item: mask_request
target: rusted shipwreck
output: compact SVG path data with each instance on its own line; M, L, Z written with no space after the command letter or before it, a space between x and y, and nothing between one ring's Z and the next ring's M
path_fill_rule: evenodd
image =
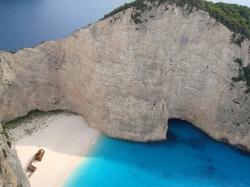
M29 172L28 178L30 178L32 174L36 171L37 167L33 166L32 163L33 162L36 160L39 161L41 161L44 155L45 151L42 149L40 149L34 156L26 169L26 172Z

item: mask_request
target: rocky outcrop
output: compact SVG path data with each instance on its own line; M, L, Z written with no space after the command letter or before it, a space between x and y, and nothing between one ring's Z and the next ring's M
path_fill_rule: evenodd
M20 161L17 156L17 154L14 148L14 145L12 141L7 132L2 129L2 126L0 121L0 186L3 187L29 187L30 185L29 181L28 180L23 171Z
M250 98L244 81L233 82L231 78L239 76L239 65L234 59L241 59L245 68L250 63L249 54L250 41L244 41L240 47L230 42L232 34L227 28L210 17L208 13L194 8L192 12L185 8L180 8L170 4L164 3L140 14L142 23L136 24L131 19L131 13L136 10L131 8L74 33L70 36L58 41L46 42L34 48L27 48L19 51L15 54L0 52L0 104L1 108L0 118L8 120L24 115L31 110L38 109L44 111L59 109L69 110L83 115L92 127L96 128L113 137L137 141L154 141L166 139L167 121L171 118L179 118L190 122L214 138L250 150Z

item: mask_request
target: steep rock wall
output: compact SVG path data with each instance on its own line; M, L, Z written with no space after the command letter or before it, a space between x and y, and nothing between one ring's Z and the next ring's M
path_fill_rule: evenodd
M243 66L247 66L250 62L249 55L249 41L245 41L241 47L231 43L232 33L224 26L218 23L205 12L200 10L194 10L189 15L189 10L179 8L174 5L164 4L158 7L154 7L149 11L145 11L141 16L142 24L135 24L131 19L132 8L97 23L74 33L70 36L56 42L46 42L32 49L23 49L12 55L5 52L0 52L0 104L1 108L0 119L9 120L24 115L31 110L37 109L45 111L57 109L65 109L82 114L92 127L96 128L113 137L139 141L154 141L166 139L167 120L171 118L179 118L190 122L217 140L227 141L231 144L250 150L250 100L249 93L245 93L246 87L244 82L233 82L232 77L238 77L239 65L233 61L236 57L243 60Z
M30 185L28 179L25 175L19 159L18 160L17 154L12 141L7 132L2 129L2 125L0 121L0 186L3 187L29 187Z

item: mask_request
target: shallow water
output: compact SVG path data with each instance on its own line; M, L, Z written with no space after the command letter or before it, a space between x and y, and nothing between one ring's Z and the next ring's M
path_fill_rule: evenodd
M100 136L94 146L86 156L66 180L64 187L77 187L82 186L86 187L101 186L105 187L130 186L141 187L150 186L159 187L166 186L171 187L175 186L194 187L209 186L213 187L226 186L232 186L243 187L250 186L250 154L227 145L213 140L205 134L188 123L180 120L171 120L169 123L169 131L167 136L168 140L162 142L138 143L121 140L112 139L104 135Z
M103 17L103 16L119 6L127 2L131 2L133 0L61 0L0 0L0 50L9 51L14 51L26 47L32 47L37 45L43 41L56 40L63 38L71 34L77 29L79 29L97 21Z
M138 143L113 139L103 135L99 137L95 145L73 172L69 176L64 186L67 187L82 186L86 187L103 186L107 187L120 186L134 186L138 187L143 186L179 186L191 187L200 186L234 186L241 187L250 186L250 157L248 153L241 151L222 143L216 142L211 139L206 135L188 123L178 120L174 120L169 123L168 141L149 143ZM130 0L24 0L0 0L0 50L13 51L26 47L32 47L44 41L51 40L56 40L69 35L77 29L85 27L90 23L97 21L110 11Z

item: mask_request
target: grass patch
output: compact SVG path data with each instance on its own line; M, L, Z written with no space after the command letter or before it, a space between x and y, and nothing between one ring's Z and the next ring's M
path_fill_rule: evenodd
M141 14L142 13L136 12L131 14L131 18L134 22L134 23L138 24L142 23L142 22L141 18L140 20Z
M4 155L5 158L7 158L7 154L5 149L2 149L2 151Z
M32 110L34 111L30 111L26 116L19 117L13 120L3 123L3 128L6 129L13 129L19 126L24 123L28 123L35 119L39 117L42 117L48 115L54 115L64 113L75 114L75 113L63 110L55 110L47 112L45 112L38 110Z
M249 87L246 91L245 89L245 92L246 94L250 93L250 89Z
M7 141L7 144L10 149L12 146L11 142L9 141Z
M242 42L243 43L246 38L245 36L238 34L234 33L231 38L231 43L233 43L241 47Z
M242 67L243 63L242 59L238 58L237 57L234 61L234 62L239 64L240 67Z
M231 31L236 33L232 35L231 42L237 45L241 46L242 42L247 38L250 39L250 8L246 6L237 5L237 4L218 3L214 3L210 1L202 0L136 0L130 3L127 3L115 9L111 12L105 15L102 20L112 16L120 12L132 7L139 13L143 12L146 10L150 10L153 8L150 6L146 6L149 1L152 5L157 7L166 2L170 5L175 4L180 7L184 7L187 3L190 14L193 11L195 6L198 9L203 10L209 13L211 17L212 17L227 27ZM141 22L138 21L139 17L135 17L138 18L133 20L139 23ZM164 10L169 10L166 6Z
M128 9L129 8L133 7L137 10L139 10L143 12L145 9L146 11L147 6L144 2L146 1L143 0L136 0L130 3L126 3L123 5L115 9L111 12L105 15L104 14L104 18L102 20L112 16L118 13Z
M235 82L244 81L246 84L247 89L245 91L246 94L250 92L250 65L246 66L247 67L242 67L243 63L242 59L237 58L233 61L239 64L239 70L238 77L232 77L232 81Z
M9 137L8 132L4 129L3 133L6 138L9 139Z

